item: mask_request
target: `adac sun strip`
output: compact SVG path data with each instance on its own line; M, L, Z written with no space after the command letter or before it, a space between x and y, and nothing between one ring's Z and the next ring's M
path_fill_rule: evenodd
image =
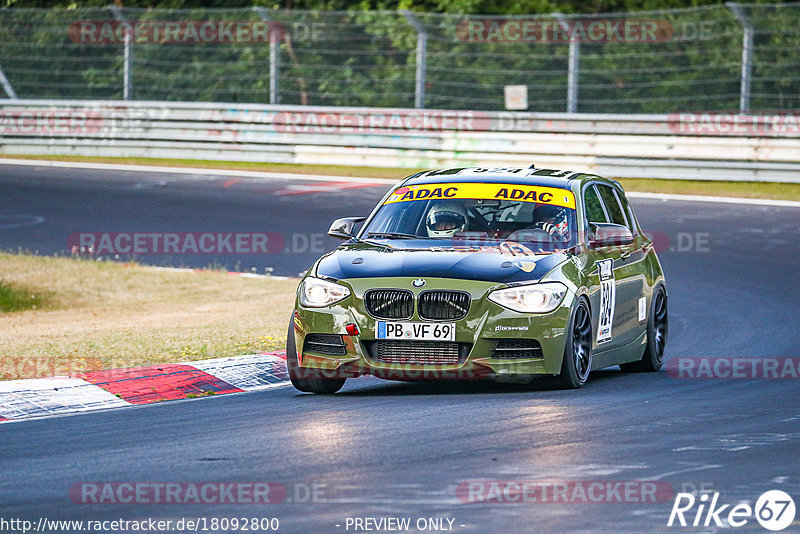
M551 187L513 184L487 183L442 183L440 184L423 184L400 187L390 195L384 204L421 200L442 199L486 199L509 200L548 204L575 209L575 199L572 192L564 189Z

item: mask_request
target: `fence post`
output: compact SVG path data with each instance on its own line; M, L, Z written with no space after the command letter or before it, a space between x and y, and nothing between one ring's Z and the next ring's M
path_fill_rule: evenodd
M124 50L123 81L123 100L131 100L133 96L133 72L134 50L133 51L134 39L133 30L125 16L118 6L112 5L108 7L118 21L126 25L125 33Z
M262 20L269 24L270 47L269 64L269 100L270 104L279 104L279 86L280 64L280 50L279 31L277 31L277 26L263 7L257 6L253 8Z
M10 82L4 73L4 72L0 66L0 83L7 94L8 98L13 99L17 99L18 97Z
M569 24L563 15L555 12L555 16L561 26L570 37L569 47L568 68L567 105L567 113L573 113L577 112L578 92L579 66L580 49L579 46L579 40L571 35Z
M428 35L426 29L412 13L406 10L399 10L417 32L416 65L415 88L415 108L425 108L425 86L427 41Z
M751 74L752 76L752 60L753 38L754 30L752 22L742 10L740 5L735 2L726 2L726 4L743 27L742 59L741 72L740 107L740 113L745 114L750 113Z

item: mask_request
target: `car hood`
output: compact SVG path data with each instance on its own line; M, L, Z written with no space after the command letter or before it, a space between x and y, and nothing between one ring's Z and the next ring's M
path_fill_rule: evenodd
M426 277L474 280L503 283L538 280L569 257L562 252L535 253L520 251L519 245L503 243L497 246L469 248L449 246L445 244L432 247L430 241L426 241L417 247L414 242L403 242L401 249L396 241L389 248L366 243L347 243L320 259L316 271L318 275L340 279L384 277Z

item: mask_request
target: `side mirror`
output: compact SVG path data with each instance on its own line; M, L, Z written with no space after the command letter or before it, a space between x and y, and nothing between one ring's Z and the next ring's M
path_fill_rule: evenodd
M634 237L630 229L622 225L606 223L590 223L589 247L594 248L600 248L610 246L628 245L634 242Z
M364 221L367 217L351 217L347 218L336 219L331 225L328 231L329 236L345 240L353 238L353 229L356 224Z

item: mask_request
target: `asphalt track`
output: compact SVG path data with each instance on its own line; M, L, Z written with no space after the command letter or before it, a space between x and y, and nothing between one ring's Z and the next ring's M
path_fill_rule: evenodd
M452 532L696 532L722 529L666 527L673 499L647 503L464 503L456 490L466 481L655 481L668 483L675 492L697 488L719 493L719 503L754 502L763 491L780 488L800 502L800 393L798 380L675 379L666 372L625 375L614 369L594 373L582 391L560 391L541 386L385 382L370 378L352 380L335 396L302 395L288 387L271 390L0 425L0 518L109 520L146 518L279 517L282 532L355 532L346 519L372 517L452 518ZM800 209L639 199L632 201L644 228L658 233L670 300L669 357L797 357L800 341L797 265L800 258ZM197 177L0 167L0 248L25 248L47 254L65 252L66 235L84 231L266 231L321 235L336 216L366 214L386 186L276 196L293 182L241 180L231 185L227 177ZM68 494L73 483L90 482L278 482L289 490L288 500L271 505L74 504ZM154 263L200 265L216 262L243 268L271 266L276 274L297 274L319 253L295 250L264 257L156 257ZM295 498L313 483L319 486L315 503ZM743 532L764 531L751 517ZM798 520L784 532L800 530Z

